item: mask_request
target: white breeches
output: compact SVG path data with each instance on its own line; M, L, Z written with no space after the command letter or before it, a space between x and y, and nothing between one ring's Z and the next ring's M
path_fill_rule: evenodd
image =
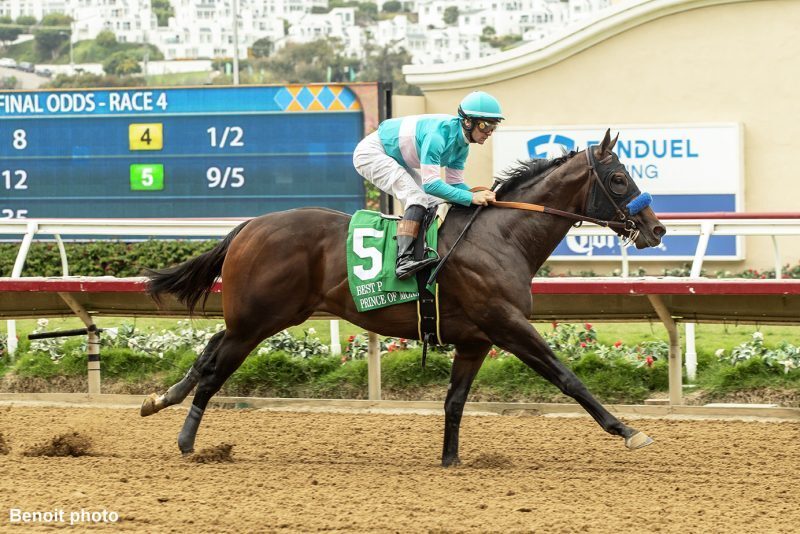
M393 195L402 205L404 209L414 204L429 207L442 201L437 198L426 194L422 188L420 175L414 171L407 169L390 157L386 153L377 131L364 138L357 146L353 155L353 164L358 173L385 193Z

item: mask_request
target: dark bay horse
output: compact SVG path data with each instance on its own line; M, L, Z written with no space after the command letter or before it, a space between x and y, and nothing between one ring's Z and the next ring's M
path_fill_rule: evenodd
M225 329L214 336L183 379L162 395L151 394L142 405L141 413L144 417L183 400L197 384L194 400L177 441L183 454L193 451L196 434L208 401L262 340L290 326L301 324L316 311L331 313L377 334L415 339L418 335L416 305L412 302L361 313L357 312L347 281L345 246L350 216L317 207L268 214L242 223L212 250L175 267L150 274L149 293L156 299L163 294L173 294L191 310L208 295L217 277L222 274ZM606 432L622 437L630 450L649 445L653 440L621 422L594 399L577 377L560 361L529 321L532 309L530 285L533 276L576 221L561 215L491 207L483 210L438 276L440 303L440 331L443 342L455 345L456 349L445 406L445 425L442 465L457 465L460 420L471 384L493 344L513 354L583 406ZM632 216L625 206L641 192L612 150L615 142L608 131L600 145L550 161L531 160L508 172L508 179L496 193L499 201L534 203L573 214L618 222L610 226L619 234L631 239L639 249L658 245L666 229L648 206ZM453 208L439 232L439 254L448 251L475 208Z

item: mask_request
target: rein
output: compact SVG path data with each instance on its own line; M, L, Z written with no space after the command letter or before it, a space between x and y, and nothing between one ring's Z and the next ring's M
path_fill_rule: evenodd
M569 212L531 203L514 202L504 201L492 201L488 203L494 207L540 212L563 217L583 222L589 222L604 227L625 230L630 230L628 222L608 221L599 219L571 212ZM476 191L489 189L484 187L476 187Z
M628 232L629 234L636 231L636 227L634 221L626 217L625 213L621 210L606 189L596 170L596 165L591 153L591 147L586 148L587 159L590 170L590 176L596 183L614 208L621 221L604 220L572 212L569 212L537 204L529 203L505 201L490 201L489 204L496 207L538 212L559 216L581 222L590 222L599 226ZM485 187L480 186L472 189L472 191L489 190Z

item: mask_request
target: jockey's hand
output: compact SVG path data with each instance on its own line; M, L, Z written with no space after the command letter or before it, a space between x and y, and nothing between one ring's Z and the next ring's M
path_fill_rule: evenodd
M473 193L472 204L486 206L491 201L495 201L495 193L490 190L482 190Z

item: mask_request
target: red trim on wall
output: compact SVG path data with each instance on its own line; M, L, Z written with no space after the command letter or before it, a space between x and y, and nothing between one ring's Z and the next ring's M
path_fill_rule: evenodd
M771 279L707 279L675 278L666 279L584 278L535 278L531 285L531 294L581 294L684 295L722 295L726 294L745 295L793 295L800 294L800 280L796 279L775 280ZM144 292L146 279L142 278L86 278L69 279L43 278L0 278L0 292L97 292ZM220 292L223 284L216 282L213 292Z

